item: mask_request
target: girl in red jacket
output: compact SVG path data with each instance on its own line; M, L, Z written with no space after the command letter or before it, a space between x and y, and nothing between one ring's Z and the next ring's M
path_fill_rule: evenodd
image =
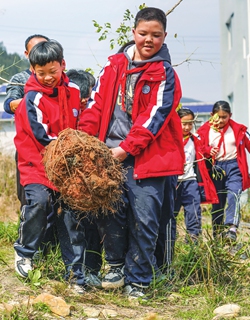
M199 235L201 235L202 228L201 223L201 203L218 203L218 200L215 188L209 175L201 149L201 144L199 139L195 135L191 133L194 124L195 118L193 111L187 108L183 108L178 111L178 114L181 119L185 159L184 175L178 176L177 191L175 202L174 211L175 217L172 221L172 240L175 241L176 235L176 219L182 205L184 209L185 222L187 231L187 235L186 239L197 242Z
M240 197L243 190L249 188L250 184L247 161L246 150L250 151L250 143L246 127L244 125L237 123L231 119L232 112L227 101L217 101L213 107L211 120L205 123L198 131L199 134L204 142L205 152L205 156L211 159L212 166L211 173L219 198L219 203L212 206L212 218L213 232L214 236L218 235L221 231L223 226L226 230L221 235L231 242L235 242L237 237L237 229L239 225L240 217ZM225 210L226 202L228 204Z

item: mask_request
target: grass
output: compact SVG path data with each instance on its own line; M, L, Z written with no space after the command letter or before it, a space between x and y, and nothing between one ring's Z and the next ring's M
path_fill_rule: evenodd
M242 255L249 257L250 242L248 233L244 231L239 239L240 245L233 252L231 247L221 241L214 241L211 236L211 228L209 212L210 206L203 206L203 237L197 245L184 243L185 231L182 213L178 215L179 235L176 245L171 277L164 279L160 282L155 281L150 288L150 298L147 302L129 300L124 298L120 289L107 292L100 290L92 290L81 296L72 294L63 279L64 267L58 246L49 248L46 257L40 256L35 263L35 270L29 274L29 279L22 279L17 277L13 269L13 243L17 237L17 222L0 222L0 266L1 270L0 277L0 306L11 301L23 301L10 311L0 311L1 320L59 319L49 309L47 305L40 303L33 305L25 305L24 301L32 296L36 296L43 292L47 292L64 298L66 302L72 306L72 314L70 319L87 319L86 306L90 306L101 311L105 308L115 309L119 315L113 319L122 319L163 320L167 319L182 320L211 320L214 316L213 311L216 307L229 303L239 304L241 308L241 316L250 316L250 259L242 260ZM13 159L0 155L0 173L1 179L0 196L4 198L4 203L10 202L15 193L15 166ZM250 204L246 204L242 213L243 219L248 217ZM15 209L18 213L18 201ZM4 169L4 175L1 174Z
M4 155L0 153L0 221L15 220L17 215L20 210L19 209L20 206L17 198L16 191L16 165L13 157Z
M83 296L73 296L69 293L67 284L63 280L64 267L60 257L60 251L58 247L51 249L45 258L38 259L35 270L29 275L29 279L18 279L26 286L22 294L35 296L44 291L49 291L54 295L63 297L66 302L74 306L78 318L72 319L80 319L83 314L79 306L89 304L99 306L115 306L119 309L127 309L138 310L138 304L142 314L146 315L148 308L154 310L158 316L151 319L200 319L212 319L214 309L221 305L229 303L238 303L242 308L242 315L250 315L250 309L249 262L241 261L237 255L232 255L222 243L213 241L204 234L204 239L197 246L185 244L181 238L177 240L175 258L172 266L175 271L173 278L152 285L150 292L153 299L135 304L122 297L121 290L115 290L108 292L97 290L90 291ZM0 251L0 265L9 266L13 240L16 235L16 225L0 223L0 234L5 234L6 226L10 228L9 235L4 236ZM17 310L11 311L11 317L1 319L43 319L49 311L41 305L38 309L38 306L27 307L25 317L25 309L23 306L17 316ZM6 296L11 297L11 292L0 294L0 304ZM169 314L167 318L163 317L163 312ZM249 242L245 242L245 247L249 247ZM13 269L9 272L14 276ZM41 316L36 318L37 313Z

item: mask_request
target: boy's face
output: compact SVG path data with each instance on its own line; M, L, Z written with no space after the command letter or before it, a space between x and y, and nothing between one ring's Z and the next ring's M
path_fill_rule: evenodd
M59 62L55 61L47 63L45 66L36 65L34 68L34 72L36 75L38 82L44 86L54 88L59 83L61 79L62 73L65 69L66 65L65 66L65 61L63 60L61 65Z
M154 20L152 21L142 21L137 25L136 29L132 29L136 46L135 56L133 60L140 61L149 59L160 50L167 34L164 30L163 25L159 22Z
M83 111L86 107L87 105L87 103L91 95L92 89L92 87L90 87L89 91L89 95L86 97L81 99L80 102L80 107Z

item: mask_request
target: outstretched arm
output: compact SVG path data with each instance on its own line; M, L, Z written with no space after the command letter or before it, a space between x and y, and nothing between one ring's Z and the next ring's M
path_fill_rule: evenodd
M5 112L6 112L10 114L14 114L24 95L24 87L30 75L27 70L22 72L15 75L10 79L10 83L7 85L6 92L7 94L3 105Z

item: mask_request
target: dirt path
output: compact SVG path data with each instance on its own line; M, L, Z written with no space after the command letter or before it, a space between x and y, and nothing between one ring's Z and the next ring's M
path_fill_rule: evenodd
M47 293L61 297L72 307L70 319L74 320L85 319L105 319L109 318L121 320L129 319L144 320L154 320L173 319L169 307L164 307L161 303L159 306L141 305L137 300L129 301L124 299L121 293L116 292L107 294L105 291L97 290L88 291L83 295L77 295L67 288L62 287L62 283L52 280L48 281L45 285L38 287L32 287L28 281L19 278L16 274L14 268L14 251L11 244L5 245L2 244L0 250L0 315L8 310L13 312L15 305L18 310L19 318L14 318L19 320L27 319L31 320L54 319L58 320L58 316L50 313L44 314L34 310L29 304L31 297L36 297L42 293ZM7 223L9 222L14 223L18 221L18 202L7 207L4 213L0 213L0 221ZM58 292L58 287L61 287L60 294ZM1 206L1 198L0 200L0 208Z
M112 293L112 298L105 292L101 290L94 290L87 292L83 295L77 295L66 287L58 294L58 289L61 283L52 280L41 287L37 288L32 288L32 286L24 281L19 279L15 273L13 268L14 262L12 249L7 255L8 265L0 263L1 268L0 279L0 315L3 310L13 310L15 306L18 308L19 318L14 319L35 319L39 320L46 319L59 319L58 316L52 313L43 313L33 309L29 302L40 294L45 293L51 294L57 297L62 297L71 308L71 314L68 319L74 320L85 319L98 320L111 318L121 320L129 319L144 320L153 320L174 319L171 314L171 308L164 303L154 307L147 305L141 305L138 301L134 300L128 301L123 299L121 293ZM66 319L62 317L60 319Z
M70 319L73 320L102 319L106 319L110 318L120 320L163 320L167 319L174 320L182 320L173 316L179 308L183 308L180 300L180 296L176 298L177 294L171 295L166 291L166 295L161 302L159 298L150 302L142 304L135 300L129 301L122 296L121 292L115 292L107 294L104 290L94 290L87 292L83 295L77 295L66 287L62 287L62 283L53 280L47 281L44 285L36 287L32 287L29 282L18 278L14 270L14 251L12 245L6 246L1 245L0 252L0 316L6 308L11 310L16 305L18 309L19 318L9 318L12 319L26 320L59 319L56 315L35 310L27 303L32 297L36 297L42 293L48 293L64 299L72 307ZM1 215L0 213L0 221L9 222L17 222L18 218L17 210L13 205ZM242 222L239 229L241 236L248 241L250 230L250 223L246 222ZM207 215L203 217L203 225L210 224L210 217ZM181 234L184 230L183 226L179 228Z

